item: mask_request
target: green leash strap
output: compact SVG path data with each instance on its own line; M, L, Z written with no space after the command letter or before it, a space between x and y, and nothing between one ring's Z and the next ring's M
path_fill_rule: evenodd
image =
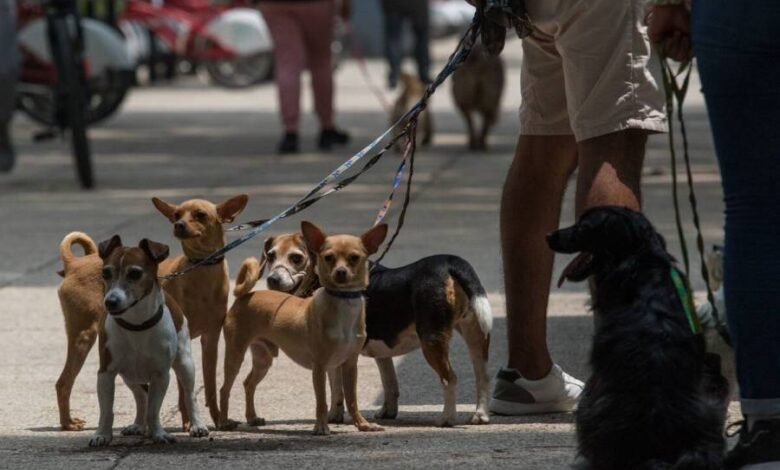
M670 275L681 303L689 325L693 334L696 335L701 334L702 330L699 319L695 312L693 297L688 282L679 271L677 268L673 267L670 270Z

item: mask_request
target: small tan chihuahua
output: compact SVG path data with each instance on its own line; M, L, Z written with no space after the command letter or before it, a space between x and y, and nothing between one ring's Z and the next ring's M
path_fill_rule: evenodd
M316 257L316 268L322 287L316 290L313 296L305 299L276 291L258 291L238 297L227 314L224 327L225 345L225 382L220 391L220 428L229 428L235 425L228 418L230 392L248 348L252 347L253 371L244 383L247 394L247 422L258 423L253 404L254 390L270 368L277 348L281 348L293 361L311 370L316 400L316 421L314 435L329 435L326 395L326 373L341 368L347 407L355 425L361 431L381 431L380 427L370 424L359 412L357 398L357 360L366 340L364 290L368 287L369 275L368 256L375 254L387 235L387 224L379 224L359 237L348 235L328 236L314 224L304 221L301 225L301 232L311 253Z

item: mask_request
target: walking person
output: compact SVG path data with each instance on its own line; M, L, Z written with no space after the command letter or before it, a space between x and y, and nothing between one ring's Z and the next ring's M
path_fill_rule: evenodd
M298 153L299 149L299 136L301 75L306 67L310 71L315 110L321 127L318 143L319 150L329 150L335 145L343 145L349 142L349 135L336 128L334 120L334 89L331 45L333 39L334 21L337 5L344 20L348 22L350 11L350 0L264 0L260 0L259 8L269 28L274 45L275 75L284 134L277 151L282 154Z
M398 85L404 53L403 29L404 23L409 22L415 39L414 52L419 77L422 82L426 84L431 82L429 73L430 63L429 40L430 21L429 0L382 0L382 6L384 14L385 52L389 67L388 78L388 88L393 89Z
M640 179L648 134L667 131L663 94L649 69L651 49L644 22L645 0L594 0L587 2L572 0L525 0L525 6L534 26L532 33L522 43L520 130L515 156L508 173L502 195L500 219L505 285L509 353L506 365L498 371L490 407L491 412L509 415L572 411L583 389L583 383L567 374L551 359L546 338L546 320L553 265L553 254L546 244L545 235L558 228L563 196L570 177L577 168L576 215L593 206L616 205L641 210ZM484 4L483 0L469 0L474 4Z
M16 2L12 0L0 0L0 172L10 172L15 163L15 153L11 142L10 129L11 121L16 104L16 86L18 70L18 54L16 36Z
M774 0L735 2L724 0L694 0L689 25L689 11L680 0L665 0L652 8L648 21L653 40L660 43L672 59L685 60L695 53L721 173L725 204L724 286L727 317L735 351L742 413L745 417L736 446L726 455L725 464L726 469L751 468L752 463L757 468L780 468L780 250L777 245L780 238L780 193L777 189L780 172L780 38L776 31L780 20L780 4Z

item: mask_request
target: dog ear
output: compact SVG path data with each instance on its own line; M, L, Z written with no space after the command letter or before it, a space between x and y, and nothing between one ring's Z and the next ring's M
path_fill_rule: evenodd
M233 197L217 205L216 209L221 222L224 223L230 223L243 211L248 201L248 195L242 194Z
M361 240L369 255L376 253L387 236L388 229L388 225L383 223L372 228L361 236Z
M306 243L307 247L310 252L317 253L319 252L326 238L326 234L316 225L307 221L302 221L301 226L301 233Z
M152 197L152 202L159 212L166 217L169 221L174 222L176 221L175 213L178 208L178 206L168 203L156 197Z
M159 263L164 260L169 256L169 249L168 245L156 242L150 240L145 238L139 242L139 247L152 259L157 263Z
M110 239L102 241L98 245L98 252L101 259L105 259L109 257L112 252L117 248L122 246L122 242L119 235L113 235Z
M260 266L259 271L261 277L263 273L268 260L268 253L272 246L275 239L275 237L270 237L265 240L262 255L260 262Z

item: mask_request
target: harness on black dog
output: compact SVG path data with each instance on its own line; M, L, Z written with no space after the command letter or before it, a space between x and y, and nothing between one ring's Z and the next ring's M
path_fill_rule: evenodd
M161 304L157 312L154 316L140 324L134 324L117 317L112 317L120 327L132 331L138 332L148 330L154 326L162 319L164 311L164 306L165 305Z
M683 274L675 267L670 268L670 275L679 299L682 305L687 320L693 334L699 336L702 332L702 328L698 317L695 312L693 298L689 284Z

